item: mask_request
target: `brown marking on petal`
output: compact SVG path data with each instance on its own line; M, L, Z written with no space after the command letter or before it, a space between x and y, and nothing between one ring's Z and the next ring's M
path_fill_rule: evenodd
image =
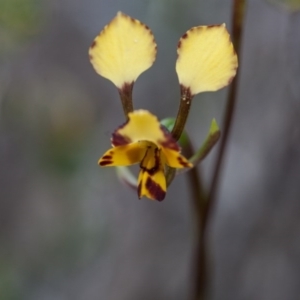
M164 133L165 140L164 141L160 141L160 143L163 147L178 151L180 151L180 148L178 144L175 139L174 139L170 133L165 127L161 125L161 128Z
M112 156L110 155L106 155L101 158L104 159L111 160L112 158Z
M101 166L106 166L111 164L114 162L111 160L102 160L104 161L100 161L99 164Z
M140 164L140 167L143 172L147 172L150 176L152 176L159 171L160 163L160 151L157 147L155 150L155 158L154 156L155 162L153 167L148 169L149 168L144 167L143 164L144 159L147 155L147 150L145 154L145 155Z
M210 25L208 25L207 28L220 27L220 25L214 24Z
M180 164L184 167L186 167L184 168L190 167L188 162L184 161L181 156L178 156L177 159L179 163Z
M95 47L97 43L96 40L94 40L90 47L91 49Z
M119 134L118 131L123 128L128 124L129 120L127 120L127 121L118 127L113 133L111 138L111 142L113 146L117 146L129 144L131 141L131 139L125 136Z
M151 31L149 27L145 24L144 23L144 27L148 30Z
M112 137L111 141L113 146L117 146L126 145L130 143L131 141L131 139L125 136L123 136L117 133L113 133L112 136Z
M92 60L93 60L93 57L90 53L89 55L89 59Z
M188 37L188 33L187 32L180 38L185 39Z
M164 200L166 193L161 187L160 185L155 182L149 177L148 176L145 186L147 189L150 195L157 200L160 201Z

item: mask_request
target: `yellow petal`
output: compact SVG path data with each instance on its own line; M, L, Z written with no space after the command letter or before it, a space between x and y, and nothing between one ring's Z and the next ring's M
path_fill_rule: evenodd
M138 20L132 18L120 12L118 12L115 18L106 26L95 39L89 50L90 61L97 73L113 82L118 88L122 88L125 83L130 84L136 80L138 76L152 65L156 56L156 45L153 34L149 28Z
M149 148L148 148L145 156L141 164L141 170L139 174L138 183L138 194L139 198L145 196L151 199L161 201L165 198L166 190L166 181L164 171L164 167L160 158L160 150L154 146Z
M143 110L137 110L128 114L128 121L117 129L112 136L112 144L115 146L124 145L132 142L143 141L148 141L153 143L159 146L167 147L179 151L179 147L176 142L168 132L161 125L158 120L156 116L152 115L149 111Z
M163 147L162 150L162 151L164 155L164 160L167 165L174 168L186 168L194 166L183 156L177 151Z
M176 64L176 69L180 84L190 89L192 95L207 91L215 91L229 84L235 75L238 64L237 56L230 40L230 36L225 27L225 24L220 25L195 27L186 32L180 39L177 50L178 56Z
M145 146L137 142L138 143L133 143L125 145L112 148L109 150L99 159L98 164L101 166L126 166L138 163L142 160L145 155L146 150Z

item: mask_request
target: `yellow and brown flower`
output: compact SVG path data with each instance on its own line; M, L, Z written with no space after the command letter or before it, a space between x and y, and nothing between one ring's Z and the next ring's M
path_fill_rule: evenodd
M149 198L161 201L165 198L166 191L165 166L177 168L193 167L185 157L180 154L180 148L169 132L160 124L156 116L145 110L137 110L129 114L127 122L121 126L113 133L111 141L113 148L110 149L99 159L99 166L127 166L140 163L140 170L138 180L138 194L139 198L145 196Z

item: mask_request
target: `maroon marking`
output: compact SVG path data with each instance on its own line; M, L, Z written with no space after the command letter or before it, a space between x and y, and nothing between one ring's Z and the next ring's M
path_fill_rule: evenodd
M186 168L189 167L189 164L185 161L181 158L183 157L178 156L177 159L179 163L180 164Z
M113 145L113 146L117 146L126 145L130 143L131 141L128 137L121 135L117 133L113 133L112 136L111 141Z
M161 187L160 185L155 182L149 177L148 177L145 185L151 196L157 200L160 201L164 200L166 193Z
M102 157L102 159L111 160L112 158L112 156L110 155L106 155Z
M180 151L180 148L178 144L167 129L167 128L161 125L161 128L164 133L165 138L166 140L159 143L163 146L163 147L178 151Z
M181 38L178 43L177 48L180 48L181 46L181 42L182 44L181 40Z
M131 139L118 133L119 130L123 128L128 124L129 120L127 120L127 121L117 128L113 133L111 139L112 145L117 146L129 144L131 141Z
M151 31L149 27L148 26L144 24L145 28L150 31Z
M111 164L114 162L111 160L104 160L100 162L99 165L102 166L106 166Z
M185 39L188 37L188 33L186 33L180 38Z
M145 159L148 149L145 153L144 157L141 162L140 165L141 170L143 170L143 172L147 172L150 176L152 176L159 171L160 161L160 151L157 147L155 150L155 162L154 167L149 169L145 167L143 167L143 160Z
M94 48L95 47L97 43L96 44L96 40L94 40L90 47L90 48Z

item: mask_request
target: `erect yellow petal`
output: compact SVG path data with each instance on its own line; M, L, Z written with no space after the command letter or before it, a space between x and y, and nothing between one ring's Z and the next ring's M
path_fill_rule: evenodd
M140 165L141 169L138 180L138 194L139 198L145 196L151 199L161 201L165 198L166 190L166 181L164 171L164 167L161 160L161 155L160 151L157 147L153 146L148 148L146 153Z
M131 165L137 163L141 161L145 155L146 150L145 146L140 143L136 142L137 143L133 143L121 146L115 147L110 149L100 158L98 162L100 166L126 166Z
M112 143L114 146L123 145L133 142L140 141L148 141L153 143L158 146L162 146L170 148L179 151L179 147L176 142L163 126L159 122L156 116L152 115L149 111L145 110L137 110L128 114L128 121L117 129L112 136Z
M118 12L115 18L107 25L105 27L95 39L90 48L89 51L90 60L97 73L113 82L118 88L122 88L125 83L130 84L136 80L138 76L152 65L156 56L156 45L153 34L149 28L138 20L132 18L120 12Z
M215 91L229 84L235 75L238 64L237 56L230 40L230 36L225 27L225 23L221 25L195 27L186 32L179 41L177 52L178 56L176 64L176 69L180 84L186 88L189 88L192 95L207 91Z
M164 160L167 165L174 168L183 168L192 167L193 165L182 155L177 151L163 147L162 146L163 158Z

